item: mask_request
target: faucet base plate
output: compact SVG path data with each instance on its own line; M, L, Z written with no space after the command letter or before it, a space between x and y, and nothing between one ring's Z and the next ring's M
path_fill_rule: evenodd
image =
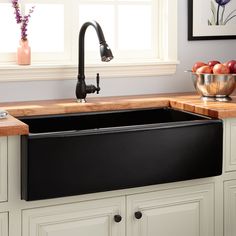
M77 99L77 102L80 103L86 103L87 102L86 99Z

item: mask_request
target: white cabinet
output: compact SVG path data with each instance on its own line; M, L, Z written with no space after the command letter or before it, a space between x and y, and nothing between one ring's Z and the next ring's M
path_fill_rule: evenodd
M127 202L128 211L127 220L127 236L158 236L156 235L165 236L214 236L214 184L207 184L198 186L173 189L129 196Z
M0 137L0 202L2 202L7 201L7 137Z
M6 213L0 213L0 236L8 236L8 213L4 212Z
M225 164L225 168L227 172L230 171L236 171L236 119L228 119L226 120L225 121L225 143L224 141L225 149L225 153L226 157Z
M159 235L164 236L214 236L214 184L206 184L197 186L172 189L120 197L77 203L31 209L23 211L23 236L117 236L155 236ZM115 215L123 217L120 222L115 222L114 217ZM117 220L120 220L118 216Z
M236 119L224 119L224 173L220 176L152 186L114 191L39 201L28 202L20 200L20 136L0 138L0 236L236 236L236 132ZM121 222L115 222L114 218L115 214L122 217Z
M23 236L125 236L125 197L118 197L116 198L112 198L100 200L69 204L26 210L23 211ZM115 222L114 218L115 214L123 217L123 219L117 219L121 222Z
M232 180L230 181L226 181L224 185L224 236L235 236L236 234L236 180Z

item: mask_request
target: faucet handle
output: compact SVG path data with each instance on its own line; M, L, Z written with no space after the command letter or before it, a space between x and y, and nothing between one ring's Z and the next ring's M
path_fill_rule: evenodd
M97 86L90 84L92 85L85 85L85 90L86 94L89 93L93 93L97 92L98 95L100 90L99 84L100 80L99 73L97 73L96 81L97 85Z
M96 87L97 94L99 94L100 88L99 86L100 82L100 77L98 72L96 77L97 89Z

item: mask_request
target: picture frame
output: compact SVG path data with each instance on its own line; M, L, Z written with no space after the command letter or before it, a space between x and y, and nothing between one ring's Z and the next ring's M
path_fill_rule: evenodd
M236 39L236 1L226 0L188 0L188 41L199 40L217 40L232 39Z

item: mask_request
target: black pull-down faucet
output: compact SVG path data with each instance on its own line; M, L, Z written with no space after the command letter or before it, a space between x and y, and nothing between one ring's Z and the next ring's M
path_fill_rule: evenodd
M91 25L95 28L99 40L100 46L101 61L108 62L113 59L113 55L110 49L105 40L105 38L102 30L99 24L95 21L91 21L83 24L80 30L79 37L79 53L78 74L78 80L76 88L76 93L77 101L80 102L86 102L85 98L86 98L87 93L95 93L95 92L99 93L100 89L99 84L99 75L98 73L96 78L97 84L97 86L93 85L86 85L85 80L84 67L84 40L85 34L87 27Z

